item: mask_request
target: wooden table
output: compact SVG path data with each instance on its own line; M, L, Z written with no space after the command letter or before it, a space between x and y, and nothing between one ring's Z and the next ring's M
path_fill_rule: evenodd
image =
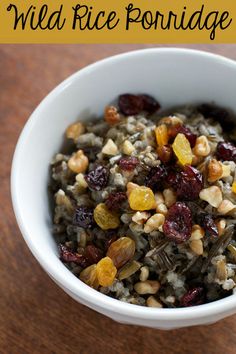
M58 83L72 73L90 63L107 56L130 50L152 46L138 45L1 45L0 50L0 155L1 159L0 170L0 281L0 354L62 354L66 353L85 354L125 354L168 353L195 354L204 353L211 354L236 353L236 316L224 320L214 325L176 330L166 332L139 327L121 325L77 303L64 293L44 272L31 254L21 236L14 217L11 204L9 180L12 156L18 136L30 113L46 94ZM236 45L193 45L188 47L201 49L225 55L236 60Z

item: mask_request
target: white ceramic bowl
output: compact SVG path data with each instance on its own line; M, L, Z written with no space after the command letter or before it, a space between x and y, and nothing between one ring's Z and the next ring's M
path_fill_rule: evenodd
M117 98L119 94L127 92L136 93L147 93L156 97L163 107L167 107L178 104L214 101L223 106L233 108L236 112L236 63L226 58L199 51L165 48L141 50L115 56L95 63L74 74L53 90L41 103L33 113L23 130L16 148L12 168L11 190L14 209L18 223L24 238L33 254L52 279L72 297L77 301L119 322L165 329L211 323L223 318L236 312L236 295L212 303L189 308L169 309L161 309L149 308L124 303L104 295L90 288L74 276L59 260L57 248L50 230L51 222L51 214L49 209L47 188L48 182L50 161L54 154L59 151L63 140L63 134L67 126L78 118L85 120L92 116L101 116L105 105Z

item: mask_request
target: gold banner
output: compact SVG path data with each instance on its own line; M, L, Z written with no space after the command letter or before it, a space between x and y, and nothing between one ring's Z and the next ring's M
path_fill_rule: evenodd
M50 0L46 1L12 0L2 0L0 4L0 43L232 43L236 42L236 0L231 0L129 0L96 0L70 1Z

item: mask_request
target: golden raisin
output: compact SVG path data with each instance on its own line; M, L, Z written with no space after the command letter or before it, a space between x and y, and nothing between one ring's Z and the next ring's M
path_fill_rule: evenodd
M141 265L140 263L134 260L124 265L120 271L118 277L119 280L121 280L125 279L129 277L135 273L140 269Z
M155 128L155 132L157 144L160 146L169 144L168 143L168 137L167 126L164 124L162 124L160 125Z
M114 281L117 271L117 270L113 263L112 259L108 257L103 257L97 264L97 268L96 266L97 272L97 276L99 284L100 285L105 287L110 286L111 286Z
M236 181L234 181L232 185L232 192L235 193L236 193Z
M227 247L227 248L230 252L234 259L235 258L236 260L236 247L231 244L230 243Z
M193 156L190 144L188 140L183 133L179 133L176 137L172 146L175 154L182 165L187 165L185 164L191 165Z
M112 106L108 106L105 108L104 117L106 122L111 125L117 124L120 120L120 114L118 112L116 107Z
M117 228L118 227L120 223L119 216L115 213L109 210L106 205L105 203L99 203L94 210L94 218L99 227L104 230L113 229Z
M110 245L107 252L107 256L111 258L113 261L114 265L118 268L122 267L125 264L134 256L135 250L135 243L131 238L127 237L121 237Z
M137 186L139 187L133 189L130 193L128 197L129 204L131 209L141 211L153 209L157 208L156 207L155 197L154 194L150 188L143 186Z
M86 268L81 272L79 277L81 281L82 281L91 287L95 289L97 289L99 285L97 274L97 268L96 264L94 264Z

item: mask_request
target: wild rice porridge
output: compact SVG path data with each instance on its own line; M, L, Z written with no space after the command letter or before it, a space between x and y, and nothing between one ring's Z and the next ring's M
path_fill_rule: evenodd
M68 145L65 151L56 155L52 162L51 173L52 177L50 188L54 195L54 233L59 246L60 258L69 269L86 284L109 296L129 303L152 307L181 307L198 305L216 300L232 294L236 288L236 239L234 235L236 208L236 148L233 144L234 138L234 126L230 112L210 104L205 104L195 107L184 107L163 112L155 99L147 95L124 94L119 97L117 105L105 107L104 119L85 123L77 122L69 126L66 131Z

